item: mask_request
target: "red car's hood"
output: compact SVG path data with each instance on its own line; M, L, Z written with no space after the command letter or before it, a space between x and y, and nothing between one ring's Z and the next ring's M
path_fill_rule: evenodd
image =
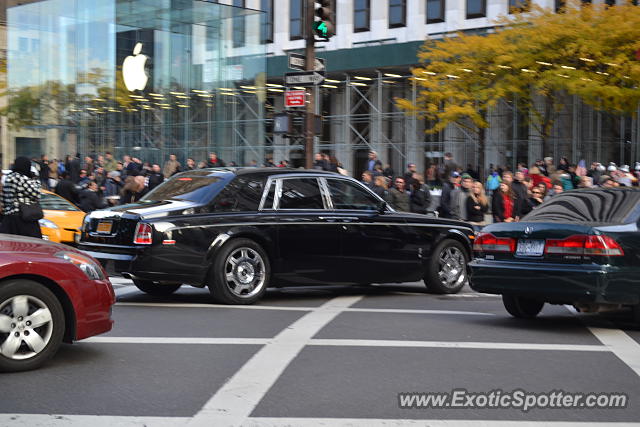
M68 246L50 242L35 238L4 234L0 234L0 255L6 253L14 255L19 254L27 255L28 254L32 254L53 255L61 251L71 251L76 252L76 250Z

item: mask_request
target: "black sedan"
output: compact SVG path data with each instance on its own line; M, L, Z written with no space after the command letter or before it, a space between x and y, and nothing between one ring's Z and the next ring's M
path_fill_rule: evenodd
M501 294L506 310L515 317L535 317L546 303L573 305L582 312L596 312L624 306L632 306L637 320L640 320L640 231L637 224L640 219L640 190L628 188L614 189L585 189L566 192L555 197L524 217L522 222L493 224L484 228L476 238L474 248L476 258L471 264L473 273L472 288L481 292Z
M439 293L453 293L459 291L467 281L473 229L465 223L421 215L396 212L370 190L356 180L327 172L279 169L240 168L236 169L206 169L181 173L152 191L138 203L94 212L85 217L80 248L103 262L113 262L116 271L132 279L138 288L150 294L170 294L184 284L200 287L208 286L216 301L232 304L249 304L259 299L268 286L383 283L425 280L429 290Z

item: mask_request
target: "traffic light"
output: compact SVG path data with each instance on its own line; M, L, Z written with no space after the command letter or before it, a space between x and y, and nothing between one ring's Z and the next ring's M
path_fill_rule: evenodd
M316 36L326 41L330 38L335 35L334 0L320 0L315 2L315 16L320 19L315 20L313 24L313 29Z

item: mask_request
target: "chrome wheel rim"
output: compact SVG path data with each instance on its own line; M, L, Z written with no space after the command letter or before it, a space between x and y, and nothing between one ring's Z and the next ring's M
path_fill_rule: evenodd
M23 360L31 358L41 353L51 340L54 325L51 312L47 305L39 299L30 295L17 295L6 300L0 304L0 355L13 360Z
M443 248L443 250L439 256L439 266L438 275L442 284L448 288L454 288L463 284L466 280L466 272L465 268L466 264L465 256L460 249L454 246Z
M266 281L265 264L260 254L252 248L243 247L235 250L228 256L225 262L225 271L224 271L227 288L235 295L242 298L249 298L260 292Z

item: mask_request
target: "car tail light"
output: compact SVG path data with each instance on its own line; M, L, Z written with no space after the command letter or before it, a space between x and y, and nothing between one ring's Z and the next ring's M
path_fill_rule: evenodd
M473 247L474 251L481 252L503 252L510 253L515 251L516 240L512 238L499 238L490 233L479 233L476 237Z
M575 235L562 239L546 239L545 253L550 254L582 255L611 256L623 256L624 252L621 246L612 238L608 236L582 235Z
M134 237L134 244L141 244L148 245L152 244L152 228L150 224L140 222L137 224Z

